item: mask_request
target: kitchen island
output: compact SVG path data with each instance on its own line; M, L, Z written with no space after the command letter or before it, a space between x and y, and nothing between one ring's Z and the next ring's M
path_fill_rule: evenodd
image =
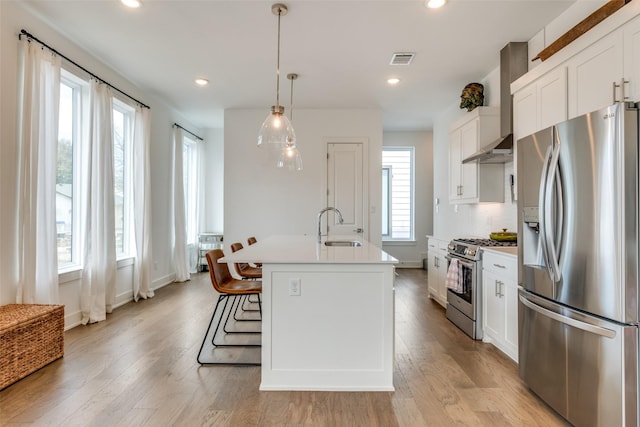
M320 244L312 236L273 236L221 258L221 262L261 262L263 267L262 322L262 371L260 390L393 391L394 329L394 264L397 260L372 244L360 239L361 246L326 246L324 240ZM331 237L332 241L345 239Z

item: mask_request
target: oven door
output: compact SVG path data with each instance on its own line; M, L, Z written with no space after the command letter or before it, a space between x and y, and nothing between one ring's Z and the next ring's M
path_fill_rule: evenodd
M474 298L475 298L476 284L476 269L477 267L476 262L467 260L459 257L455 257L458 261L458 265L462 268L463 286L463 293L454 292L452 289L447 289L447 302L473 320L476 320L476 306ZM446 255L448 269L454 255Z

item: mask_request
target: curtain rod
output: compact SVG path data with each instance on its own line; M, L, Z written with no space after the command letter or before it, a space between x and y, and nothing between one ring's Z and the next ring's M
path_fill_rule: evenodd
M177 127L185 131L190 134L196 138L201 141L204 141L204 139L195 134L182 126L176 123L174 123L173 126Z
M88 74L92 77L107 85L121 94L134 101L142 107L145 108L150 109L150 107L133 97L106 81L69 58L50 46L40 40L31 34L26 31L23 28L18 36L21 41L22 35L26 36L29 40L33 40L50 50L53 53L63 58Z

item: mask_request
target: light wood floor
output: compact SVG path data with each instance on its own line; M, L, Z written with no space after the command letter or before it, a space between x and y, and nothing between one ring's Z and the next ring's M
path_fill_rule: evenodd
M428 298L426 273L418 269L400 269L396 285L396 331L395 392L259 392L260 367L200 367L195 360L216 298L206 274L196 275L191 282L170 285L157 291L154 298L118 308L105 322L75 328L65 333L65 357L0 392L0 426L6 426L259 426L501 426L563 426L563 421L520 383L515 364L491 345L473 341L446 320L443 308Z

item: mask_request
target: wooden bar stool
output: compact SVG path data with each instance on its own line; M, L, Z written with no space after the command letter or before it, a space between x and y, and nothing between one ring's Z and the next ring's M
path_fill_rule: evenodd
M244 279L250 280L251 279L262 279L262 271L261 267L254 267L247 263L233 263L237 274ZM243 249L243 245L238 242L231 245L231 251L236 252Z
M225 365L257 365L261 363L236 361L230 362L208 362L202 361L202 353L219 308L224 301L215 330L211 339L211 344L215 347L260 347L260 344L238 344L216 343L216 338L221 325L225 334L260 334L262 331L252 331L228 330L228 324L234 312L234 318L240 304L240 300L251 295L256 295L260 314L260 319L241 319L246 321L261 322L261 309L260 295L262 291L262 282L258 280L238 280L231 275L227 264L217 262L225 255L221 249L213 249L206 254L211 280L213 287L219 294L218 299L196 360L203 365L214 365L218 364ZM231 304L228 311L229 302Z

